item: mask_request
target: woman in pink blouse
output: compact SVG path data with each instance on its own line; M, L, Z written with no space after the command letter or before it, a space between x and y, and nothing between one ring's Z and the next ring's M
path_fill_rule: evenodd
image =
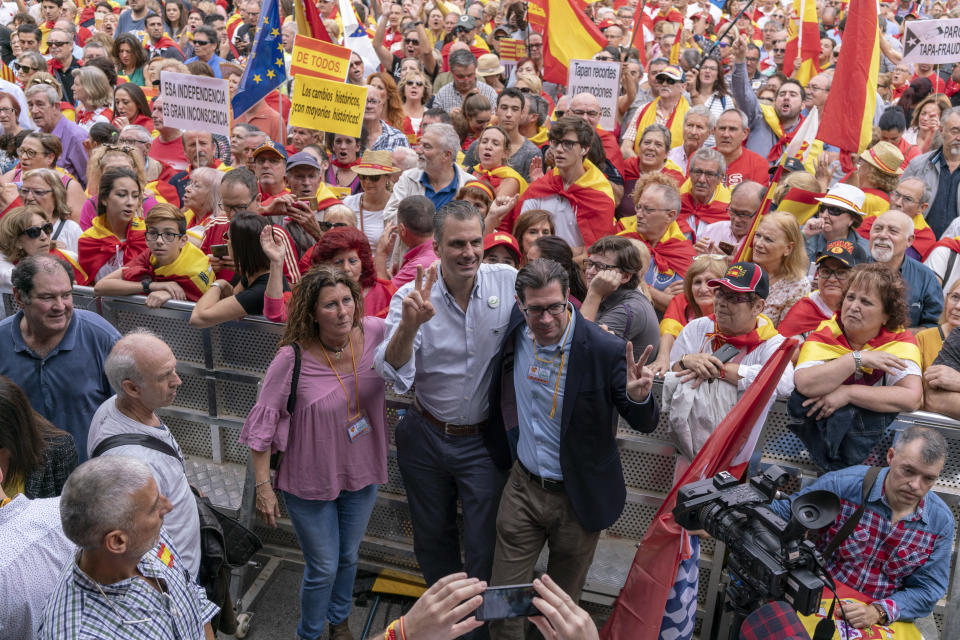
M331 637L337 637L346 627L351 607L359 546L373 508L378 485L387 481L388 434L385 425L384 381L372 370L374 350L384 337L384 320L363 315L363 298L359 285L340 271L321 266L307 273L293 291L285 333L278 352L266 374L258 401L248 416L239 440L250 447L256 481L256 510L267 526L275 526L279 511L275 489L281 491L305 559L298 637L319 638L328 619L332 625ZM291 410L287 409L298 350L301 364ZM269 463L271 452L284 452L271 487Z

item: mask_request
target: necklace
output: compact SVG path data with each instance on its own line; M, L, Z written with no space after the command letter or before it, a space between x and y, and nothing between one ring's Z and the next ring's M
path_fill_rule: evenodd
M99 592L123 625L144 624L152 621L154 618L148 618L131 620L125 619L115 605L105 593L98 582L91 577L89 581L93 582ZM166 601L171 614L174 616L179 616L180 612L169 593L169 590L165 588L163 582L158 578L153 578L157 588ZM150 579L140 573L140 577L150 585Z
M320 339L321 346L324 350L333 352L336 360L342 359L343 353L345 349L350 343L350 339L348 336L348 341L339 347L331 347L327 345Z

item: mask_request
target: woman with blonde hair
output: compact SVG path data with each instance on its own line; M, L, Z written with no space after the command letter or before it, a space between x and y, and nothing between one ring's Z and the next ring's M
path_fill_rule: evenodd
M50 240L61 248L76 252L78 247L78 240L82 232L78 223L73 220L72 211L67 200L67 193L57 172L51 169L34 169L24 173L20 193L21 199L24 205L37 207L43 210L45 217L55 225Z
M76 178L55 165L62 151L62 147L59 139L54 135L37 131L31 131L24 136L17 151L20 164L4 176L4 182L20 183L24 173L33 169L51 169L57 172L66 191L68 204L73 215L78 216L86 197L83 188Z
M810 283L806 276L809 268L809 262L802 233L794 216L784 212L775 212L763 216L757 228L752 244L752 261L760 266L767 272L771 287L762 312L775 326L779 324L780 320L797 301L810 293Z
M920 152L924 153L938 147L940 143L941 116L947 110L951 108L950 100L943 94L931 94L916 104L913 109L909 127L903 134L903 139L919 148Z
M19 261L28 256L50 253L67 262L74 268L74 277L77 282L85 281L86 277L79 265L76 252L59 248L51 239L55 227L47 217L44 211L35 206L22 206L13 209L0 220L0 291L8 293L12 291L11 277L13 269Z
M421 127L421 123L426 107L432 96L432 87L426 74L421 71L411 71L402 76L398 89L404 114L402 130L407 137L409 142L413 144L418 140Z
M113 93L106 75L103 71L93 65L82 67L74 71L74 94L77 104L77 124L88 131L97 122L111 123L114 116L111 106L113 102Z

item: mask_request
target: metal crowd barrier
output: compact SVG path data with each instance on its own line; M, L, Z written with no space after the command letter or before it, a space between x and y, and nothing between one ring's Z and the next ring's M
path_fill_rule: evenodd
M252 473L247 469L248 451L236 442L245 417L255 403L263 375L274 356L282 326L259 319L249 319L197 330L187 323L193 303L169 302L160 309L145 309L143 297L97 298L89 287L75 287L74 306L101 314L122 333L141 326L154 331L170 345L178 360L178 373L183 380L174 405L159 412L177 439L188 459L188 475L211 495L213 502L246 520L252 516ZM607 616L625 580L639 542L673 482L676 454L663 417L650 435L637 433L621 422L617 432L627 491L627 503L618 521L602 534L581 602L599 619ZM361 561L367 565L419 572L412 546L412 529L391 429L388 482L382 486L361 548ZM797 475L793 490L813 480L818 475L800 441L788 430L785 404L779 400L770 412L748 471L751 475L770 464L778 464ZM870 456L878 464L898 432L914 423L934 427L945 435L951 448L948 461L935 490L945 500L960 523L960 423L937 415L920 412L900 416ZM697 631L701 638L716 638L725 621L721 620L723 544L709 539L702 542ZM956 543L951 559L951 587L948 596L939 603L932 618L943 640L960 640L960 570ZM277 530L254 525L266 544L296 548L298 542L284 510ZM388 385L387 422L393 428L413 398L392 393ZM546 568L546 552L541 555L539 567ZM927 640L934 636L929 627L924 634Z

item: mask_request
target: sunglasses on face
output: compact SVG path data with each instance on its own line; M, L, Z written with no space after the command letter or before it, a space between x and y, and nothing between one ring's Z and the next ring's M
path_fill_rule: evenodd
M25 229L21 232L21 235L25 235L32 239L38 239L42 234L49 237L53 231L53 223L47 223L41 226L32 226Z
M404 43L406 44L419 45L420 43L421 42L417 39L404 39Z
M335 223L322 221L318 223L321 231L326 232L333 228L347 227L348 223L340 222Z
M677 84L678 81L672 78L666 77L659 77L661 78L657 78L657 80L660 84L673 85Z

